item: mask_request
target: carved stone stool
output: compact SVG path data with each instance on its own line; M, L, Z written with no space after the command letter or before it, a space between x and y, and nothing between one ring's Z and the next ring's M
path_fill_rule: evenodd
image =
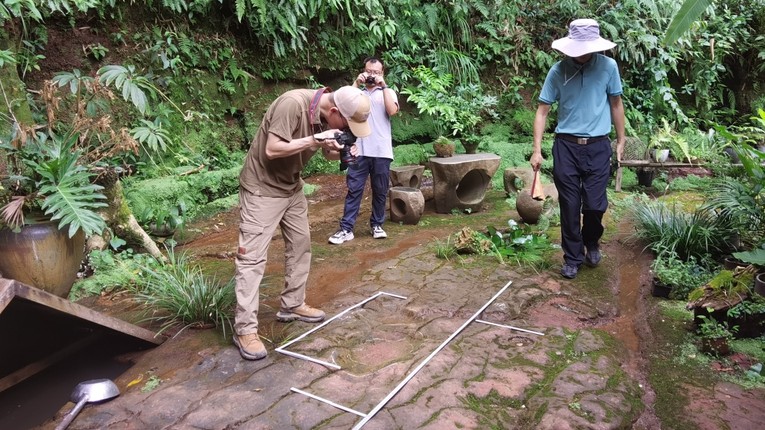
M403 187L420 188L425 167L418 165L409 165L411 166L390 167L390 178L392 187Z
M406 187L397 187L390 188L390 220L393 222L399 222L410 225L416 225L419 221L424 211L425 201L422 193L418 188Z
M487 189L491 183L491 178L498 168L500 163L500 157L494 154L484 153L478 154L461 154L446 158L435 157L430 159L431 169L433 173L435 206L438 213L448 213L453 209L479 211Z
M504 189L508 196L513 195L525 188L529 188L533 181L533 175L534 177L533 169L530 168L514 167L505 169L503 179Z

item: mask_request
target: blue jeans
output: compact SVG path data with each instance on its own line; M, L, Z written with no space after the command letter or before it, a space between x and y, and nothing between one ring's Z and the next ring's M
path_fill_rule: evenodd
M347 231L353 231L359 212L367 177L371 177L372 199L372 212L370 218L370 227L381 226L385 220L385 210L389 185L389 172L392 159L360 156L356 158L357 164L348 167L346 181L348 192L345 200L344 213L340 223L340 228Z

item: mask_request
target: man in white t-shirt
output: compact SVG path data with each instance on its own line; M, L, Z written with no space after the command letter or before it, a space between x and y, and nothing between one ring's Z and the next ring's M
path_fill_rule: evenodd
M370 218L370 227L373 238L382 239L388 237L382 226L385 220L385 211L389 182L390 165L393 160L393 155L390 117L396 114L399 109L397 94L386 85L384 78L384 66L380 58L371 57L364 59L364 71L357 76L356 83L362 85L362 92L369 96L371 103L371 112L368 120L373 134L366 137L358 138L355 144L357 148L355 160L349 165L346 180L348 191L339 230L328 239L330 244L340 244L354 239L354 228L359 212L367 177L371 179L372 197L372 212Z

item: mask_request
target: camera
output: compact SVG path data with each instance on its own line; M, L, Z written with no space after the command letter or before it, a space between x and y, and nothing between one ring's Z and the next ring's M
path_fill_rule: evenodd
M350 130L347 129L343 131L335 133L335 141L343 147L340 150L340 171L344 170L348 168L348 166L353 166L357 164L357 160L351 153L351 147L354 145L357 138Z
M369 86L374 85L376 85L376 80L375 76L371 75L370 75L366 77L365 84Z

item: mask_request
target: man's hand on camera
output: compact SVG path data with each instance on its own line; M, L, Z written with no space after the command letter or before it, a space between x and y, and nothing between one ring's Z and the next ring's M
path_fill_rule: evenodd
M323 149L327 151L339 151L342 147L335 139L335 134L342 132L337 129L327 130L313 135L314 139L319 145Z
M360 150L358 145L352 145L350 149L350 154L354 157L358 157L360 154Z

